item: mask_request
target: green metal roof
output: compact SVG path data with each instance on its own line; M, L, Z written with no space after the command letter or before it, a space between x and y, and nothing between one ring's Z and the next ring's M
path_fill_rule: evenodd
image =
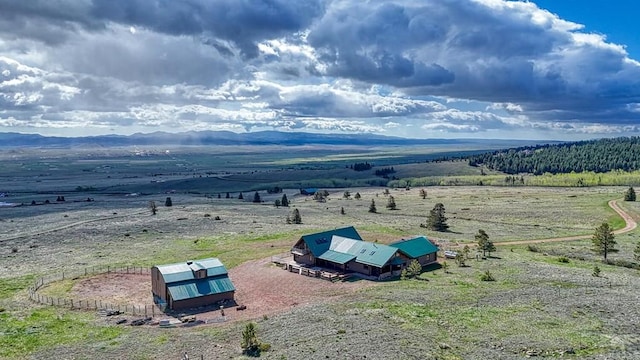
M306 235L302 236L302 240L306 243L314 257L319 257L329 249L332 237L335 235L356 240L362 241L361 237L353 226L347 227L323 232L319 233Z
M224 275L213 278L198 279L194 281L188 281L172 284L167 286L168 290L171 295L171 298L175 301L187 299L228 292L235 291L235 288L228 276Z
M317 258L325 260L335 263L340 264L344 264L356 258L356 256L354 255L343 253L337 252L332 250L328 250Z
M160 265L156 266L162 275L166 284L190 280L194 280L195 276L194 272L198 270L207 269L207 277L213 277L227 274L227 270L217 257L198 260L185 262L165 265Z
M438 248L424 236L420 236L412 239L406 240L402 240L389 245L398 249L409 257L412 258L418 258L418 257L437 252Z
M362 241L339 236L333 236L329 250L340 253L348 254L356 256L356 262L381 268L384 266L391 260L398 250L397 248L391 247L386 245Z

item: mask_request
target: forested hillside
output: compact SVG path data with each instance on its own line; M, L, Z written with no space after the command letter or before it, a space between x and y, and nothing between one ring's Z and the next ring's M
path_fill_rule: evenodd
M640 137L620 137L622 138L603 139L550 145L530 146L475 155L468 157L470 166L484 166L490 169L510 174L529 173L537 175L548 173L552 174L589 171L600 173L615 170L631 171L640 169Z

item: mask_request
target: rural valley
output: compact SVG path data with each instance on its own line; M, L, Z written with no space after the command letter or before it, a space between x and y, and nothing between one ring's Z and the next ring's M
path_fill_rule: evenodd
M259 356L268 359L518 359L532 356L598 359L632 359L640 353L640 338L637 334L638 266L634 258L640 205L622 199L629 186L530 186L510 183L508 174L458 159L459 149L423 146L280 146L270 145L250 147L218 146L175 146L35 148L21 147L2 150L0 229L0 358L82 358L177 359L186 353L192 358L216 359L243 358L241 343L245 324L255 323L259 339L270 347ZM300 236L354 225L365 240L381 244L422 235L439 245L438 263L424 268L415 278L378 281L354 278L339 283L300 275L276 267L272 260L287 255ZM157 325L128 326L149 313L105 316L104 312L60 306L59 299L75 299L76 304L111 304L150 309L153 303L149 270L154 265L217 257L226 265L236 288L236 302L247 310L226 309L224 319L216 309L193 313L201 321L162 329ZM605 221L616 231L617 252L609 253L609 264L591 247L594 229ZM449 230L442 232L425 227L430 210L438 203L444 204ZM486 257L478 250L475 236L482 228L497 248ZM58 300L54 305L30 299L30 289L40 278L57 278L39 289L37 295ZM444 251L460 251L469 246L464 266L444 257ZM139 274L106 273L105 269L140 268ZM300 192L309 187L329 195L321 199ZM501 179L498 185L478 185L478 179ZM287 220L296 209L302 218L299 225ZM373 164L366 171L354 171L353 164ZM289 206L274 206L285 194ZM438 182L434 185L412 186L420 181ZM154 310L154 319L171 318ZM471 146L464 151L490 151ZM394 168L381 176L376 170ZM603 182L617 177L609 172ZM155 216L150 209L150 201L156 205ZM494 281L482 281L487 272ZM387 207L391 197L396 208ZM526 182L537 178L526 174Z

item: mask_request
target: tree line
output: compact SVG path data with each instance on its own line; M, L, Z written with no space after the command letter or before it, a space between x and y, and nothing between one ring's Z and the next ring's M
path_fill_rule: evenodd
M640 137L621 137L614 138L556 144L549 144L533 146L529 146L474 155L467 158L470 166L484 166L490 169L510 174L530 173L536 175L547 173L553 174L577 172L591 172L602 173L615 170L632 171L640 169Z

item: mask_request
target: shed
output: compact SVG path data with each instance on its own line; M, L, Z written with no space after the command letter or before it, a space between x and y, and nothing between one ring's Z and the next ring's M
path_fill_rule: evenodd
M436 245L423 236L410 239L397 241L389 245L390 246L398 249L401 254L410 260L416 260L423 266L424 266L437 261L437 253L438 249Z
M171 264L154 266L151 270L152 284L152 292L155 303L165 305L166 309L175 310L212 305L226 301L234 301L235 288L228 274L227 270L219 259L215 258L204 259Z

